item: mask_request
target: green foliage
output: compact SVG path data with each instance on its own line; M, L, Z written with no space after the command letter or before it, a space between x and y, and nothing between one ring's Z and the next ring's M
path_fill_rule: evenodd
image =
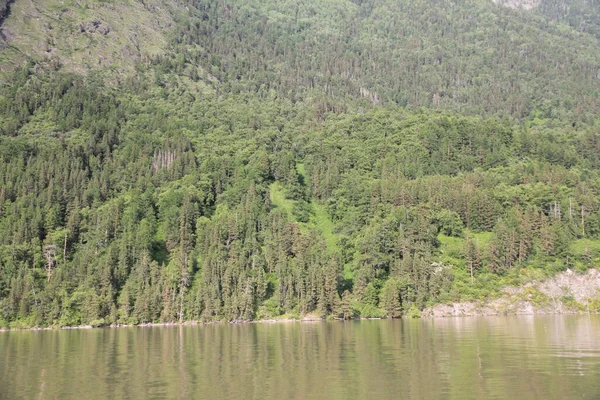
M576 312L581 312L586 310L586 307L580 303L575 300L576 299L571 296L562 296L560 299L565 309L570 310Z
M415 304L412 304L410 308L407 313L407 316L410 318L421 318L422 316L421 312Z
M463 224L458 213L444 209L437 213L435 218L437 222L438 226L439 232L447 236L456 237L462 237L463 233Z
M401 293L400 283L395 279L388 279L385 283L382 289L381 297L382 307L390 318L395 318L401 316L403 311Z
M360 303L355 304L354 308L355 312L355 315L361 318L382 318L386 316L386 315L382 310L377 307L367 303L362 303L358 302Z
M547 306L553 301L550 297L543 293L538 289L532 286L528 286L523 291L523 299L531 302L534 306L538 307L542 307Z
M592 299L591 299L588 304L587 310L590 312L596 313L600 313L600 297Z
M278 301L276 297L271 297L263 302L263 304L258 308L257 315L257 319L270 319L278 317L282 314L282 310Z

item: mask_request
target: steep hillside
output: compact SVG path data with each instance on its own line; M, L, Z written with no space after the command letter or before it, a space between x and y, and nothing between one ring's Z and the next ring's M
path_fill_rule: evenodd
M595 36L596 38L600 38L600 1L596 0L541 0L539 8L539 12L545 17L552 21L569 26L581 32Z
M582 121L598 111L598 70L600 59L596 38L569 28L563 29L532 13L516 11L484 1L451 2L443 1L375 1L355 2L335 0L303 3L290 2L232 1L223 4L205 0L196 0L189 20L178 28L178 55L185 51L188 62L202 65L220 79L238 90L260 91L273 90L303 99L311 89L335 98L349 96L365 99L371 103L438 107L472 113L508 116L520 118L538 114Z
M10 6L10 15L2 24L3 39L5 48L0 54L0 63L5 69L19 65L29 57L39 60L46 60L54 66L81 73L100 68L112 68L117 71L132 70L135 64L158 54L163 54L167 45L166 33L173 27L173 13L178 3L159 0L94 1L90 0L79 1L37 0L14 0Z
M194 320L244 320L314 315L337 317L399 317L438 303L486 302L505 288L549 277L567 269L582 272L600 265L600 137L598 129L600 55L597 36L539 13L545 3L531 10L512 9L487 0L457 1L316 1L192 0L175 3L120 1L65 4L50 0L15 0L1 29L8 43L1 52L3 72L0 88L0 327L126 324Z
M567 14L557 11L561 3L543 2L535 12L509 9L486 0L453 2L432 0L408 1L370 1L328 0L320 2L183 0L179 3L164 0L103 2L93 1L65 3L52 0L16 0L2 30L10 46L0 53L4 68L20 65L27 56L61 65L65 70L81 72L102 68L131 72L137 62L146 62L160 54L167 70L176 67L193 79L215 77L224 90L245 91L256 94L272 91L295 101L317 96L333 98L325 108L336 109L348 99L362 99L373 105L423 106L448 109L471 114L529 118L537 117L559 119L569 123L588 123L600 109L599 69L600 63L599 40L593 33L592 6L583 0L573 0Z

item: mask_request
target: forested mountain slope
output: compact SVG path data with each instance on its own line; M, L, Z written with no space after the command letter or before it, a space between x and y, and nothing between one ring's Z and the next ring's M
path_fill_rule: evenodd
M600 254L600 139L596 125L600 55L597 37L591 32L550 19L538 9L514 10L486 1L306 1L302 3L282 1L91 2L58 7L50 2L16 0L2 28L8 44L2 52L3 80L0 91L0 324L12 327L195 320L243 320L310 314L337 316L399 316L438 302L485 299L503 287L571 268L583 270L597 264ZM40 51L39 40L47 34L53 49Z
M486 1L377 1L355 2L332 0L316 3L241 1L230 1L225 5L211 1L198 0L194 3L197 10L178 29L178 54L185 54L181 62L201 65L234 90L266 91L275 90L293 98L304 98L306 91L313 88L335 98L349 96L362 97L376 104L411 105L448 108L469 113L488 114L521 118L536 113L579 121L598 111L598 38L549 21L533 13L518 12Z
M539 5L539 11L542 15L551 20L559 23L566 24L573 28L585 33L600 37L600 1L596 0L542 0Z

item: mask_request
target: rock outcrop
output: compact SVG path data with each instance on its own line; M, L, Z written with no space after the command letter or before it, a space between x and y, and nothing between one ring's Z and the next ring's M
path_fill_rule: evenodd
M578 274L570 270L561 273L542 282L531 282L519 288L507 287L499 298L484 302L464 302L449 304L441 304L427 308L423 312L423 317L474 316L499 315L563 314L568 314L586 312L590 311L590 304L594 304L600 300L600 272L594 268L583 274ZM595 304L591 311L595 311Z
M493 0L494 3L502 5L510 8L528 10L532 9L538 6L541 2L541 0Z

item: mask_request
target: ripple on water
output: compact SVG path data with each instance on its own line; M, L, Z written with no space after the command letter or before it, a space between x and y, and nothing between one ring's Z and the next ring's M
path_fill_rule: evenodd
M267 324L134 328L47 332L19 332L0 334L0 399L36 398L85 399L121 398L130 399L165 398L292 399L538 399L600 398L600 320L598 316L539 316L535 317L451 318L440 320L411 320Z

